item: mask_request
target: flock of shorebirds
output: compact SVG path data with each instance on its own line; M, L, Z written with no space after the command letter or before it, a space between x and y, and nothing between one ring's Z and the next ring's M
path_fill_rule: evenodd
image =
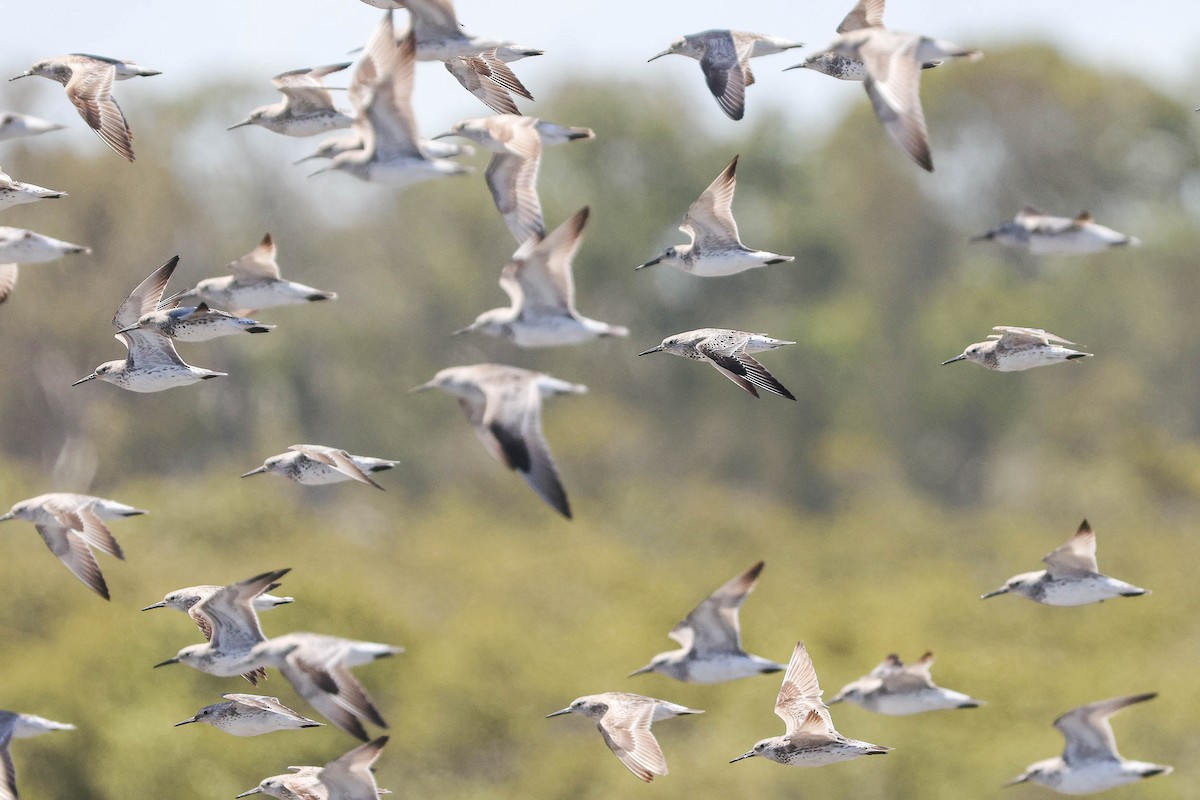
M471 171L453 159L473 150L441 139L461 137L493 153L484 178L517 248L499 276L511 305L484 312L459 332L506 338L524 349L568 345L630 334L627 328L585 317L576 310L572 265L590 215L587 207L547 232L536 187L543 147L593 138L593 131L520 115L515 98L533 99L508 64L543 51L465 33L449 0L363 0L385 11L350 72L348 111L338 108L323 80L352 66L348 62L286 72L272 79L284 100L254 110L233 128L256 125L278 134L306 137L350 129L321 143L309 159L328 159L321 172L342 171L368 182L404 186ZM366 743L321 767L294 767L246 792L306 800L374 799L379 792L371 769L388 737L370 738L364 723L385 727L385 719L350 669L403 651L401 647L305 632L265 637L257 615L294 599L269 594L289 570L276 569L227 586L197 585L174 591L145 609L169 608L189 614L205 638L155 666L180 663L217 676L241 676L254 686L273 667L326 720ZM283 279L270 233L224 275L168 295L178 256L155 270L125 298L112 319L127 358L103 363L76 383L100 380L130 391L156 392L226 375L184 363L174 344L274 329L251 316L261 309L335 299L337 294ZM787 665L747 653L740 642L739 611L764 567L761 561L713 592L668 633L681 648L660 654L632 674L657 673L684 682L714 684L765 673L785 673L774 711L785 721L785 734L761 740L734 761L760 756L786 765L819 766L892 749L843 736L834 726L807 649L798 642ZM883 25L884 0L861 0L839 25L834 43L795 66L862 83L883 128L924 170L934 169L918 88L922 72L953 58L978 59L982 54L932 37L893 31ZM586 386L500 363L446 368L415 390L438 389L456 397L488 453L521 476L545 502L569 519L571 507L540 426L543 397L587 392ZM1033 764L1012 783L1033 781L1065 793L1086 794L1166 772L1172 768L1120 757L1108 719L1119 710L1155 696L1142 693L1080 706L1054 722L1067 741L1063 755ZM147 513L114 500L54 492L18 502L0 520L32 521L50 550L91 590L108 600L109 592L93 551L124 558L106 522ZM636 268L668 265L700 277L721 277L794 260L743 245L732 213L737 156L688 208L680 228L689 238ZM114 82L160 74L130 61L76 53L39 62L17 77L40 76L60 82L80 115L113 151L133 162L132 130L112 93ZM605 742L629 771L645 782L668 771L651 723L701 711L639 694L609 692L581 697L548 716L575 713L594 719ZM1011 592L1048 605L1075 606L1147 592L1098 572L1095 536L1086 520L1068 542L1043 558L1047 569L1017 575L983 598ZM697 59L720 109L734 121L745 115L745 89L755 81L748 60L804 46L775 37L712 29L679 38L652 59L675 53ZM893 655L832 697L881 714L900 715L979 706L981 701L934 684L930 652L908 665ZM707 363L755 398L760 389L795 401L794 395L751 354L796 343L742 330L703 328L670 336L638 355L664 352ZM1053 217L1030 207L978 238L1040 254L1082 254L1139 243L1087 216ZM439 136L421 138L410 103L416 60L437 61L497 115L461 121ZM273 473L309 485L352 480L380 488L373 475L398 463L321 445L297 444L242 475ZM996 326L996 333L943 363L969 360L996 371L1017 371L1091 356L1040 328ZM268 696L232 692L178 724L204 723L238 737L321 725ZM12 294L20 266L90 250L26 230L0 227L0 303ZM9 741L72 726L25 714L0 712L0 800L18 797ZM0 208L65 196L62 192L20 182L0 173ZM0 140L42 134L64 126L17 114L0 115ZM409 27L397 33L392 14L406 9Z

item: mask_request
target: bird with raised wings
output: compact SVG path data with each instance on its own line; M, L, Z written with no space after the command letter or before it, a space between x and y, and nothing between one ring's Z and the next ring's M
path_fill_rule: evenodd
M1033 782L1065 794L1091 794L1147 778L1173 772L1173 767L1146 762L1125 759L1118 752L1109 717L1127 707L1153 699L1157 693L1146 693L1094 702L1068 711L1053 722L1054 726L1065 738L1063 755L1031 764L1022 774L1005 785Z
M679 229L690 237L690 243L670 247L662 254L636 268L641 269L658 264L664 264L701 277L718 277L736 274L751 269L792 261L794 257L748 248L742 244L731 208L736 186L736 169L739 157L735 156L722 172L690 206Z
M786 731L784 735L761 740L749 751L731 761L731 763L753 757L762 757L784 765L812 767L822 766L863 756L888 753L892 748L845 737L834 728L829 709L821 699L822 693L814 667L803 642L798 642L791 659L775 707L775 714L785 721Z
M501 273L500 286L510 296L511 306L485 311L469 326L455 333L479 332L508 339L520 347L543 347L571 345L606 337L625 337L629 332L627 328L584 317L576 310L572 262L578 249L589 214L589 208L585 207L546 236L534 235L519 247Z
M119 307L112 321L113 325L119 332L114 336L128 348L127 359L104 362L90 374L73 383L73 387L97 378L126 390L142 393L155 392L227 375L227 374L185 364L178 354L171 339L152 329L138 327L139 319L159 308L167 284L179 259L175 256L140 283Z
M729 580L706 598L669 632L668 636L681 644L681 649L658 654L645 666L634 671L630 676L654 672L685 682L713 684L761 674L778 672L786 669L783 665L746 652L741 645L739 613L742 604L753 589L765 564L760 561L745 572Z

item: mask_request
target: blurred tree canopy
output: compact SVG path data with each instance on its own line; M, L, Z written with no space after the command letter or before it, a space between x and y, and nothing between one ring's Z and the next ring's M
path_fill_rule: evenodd
M324 764L354 744L335 728L238 740L204 726L169 727L240 684L177 667L149 670L197 635L179 614L136 611L180 585L231 582L272 567L293 566L282 590L298 601L263 617L268 634L311 630L408 646L408 654L356 670L393 725L378 779L398 795L483 798L628 796L636 787L586 721L540 718L580 694L634 690L709 710L707 715L655 725L672 774L640 790L651 796L978 798L1062 745L1050 722L1068 707L1122 693L1159 690L1164 698L1115 722L1125 755L1177 765L1178 773L1126 791L1139 797L1200 797L1193 779L1197 592L1187 566L1199 559L1200 407L1199 271L1200 144L1193 112L1129 76L1086 70L1046 48L1025 45L924 74L922 91L938 172L924 175L886 138L864 98L824 142L799 142L780 112L759 107L727 136L711 135L665 86L570 78L531 114L596 129L597 139L547 151L540 182L548 227L588 204L594 211L574 268L581 312L632 328L632 338L548 351L521 351L496 340L448 335L506 299L495 281L514 247L478 173L397 192L289 166L315 143L225 127L258 101L259 87L212 86L169 105L129 109L139 161L125 166L95 141L70 151L63 133L4 145L3 166L15 178L68 191L70 198L5 211L2 222L93 247L94 254L22 268L20 285L0 311L0 505L47 491L85 490L151 509L149 516L114 524L129 561L102 560L115 600L105 605L77 583L21 522L2 527L0 627L6 651L0 706L76 723L80 729L15 744L20 786L31 796L230 797L291 764ZM936 650L938 682L989 701L984 709L893 719L838 705L834 719L845 734L897 747L888 757L812 771L724 762L782 728L772 713L778 675L706 688L624 675L670 645L664 634L705 594L761 557L768 565L743 621L748 649L781 660L804 638L828 695L894 650L909 659ZM229 378L148 396L72 381L124 352L108 322L129 289L175 253L183 256L173 290L217 274L271 231L284 276L339 293L337 302L261 312L275 333L179 346L189 363L229 372ZM578 519L566 524L484 452L449 397L405 394L442 367L484 361L518 364L589 385L590 394L547 402L544 423ZM686 237L674 229L688 205L736 153L741 155L735 211L745 243L797 257L793 263L713 281L636 265ZM1099 532L1101 569L1155 591L1150 597L1066 611L1012 599L974 600L1064 541L1086 515ZM632 357L670 334L707 325L759 331L799 342L763 358L799 402L747 397L710 369L663 356ZM1084 209L1147 245L1088 258L1037 260L968 241L1026 203L1066 216ZM294 442L322 443L403 462L380 477L387 494L347 485L309 489L268 477L236 478ZM1085 363L1004 376L968 365L938 366L998 324L1046 327L1097 354ZM308 710L274 674L263 691Z

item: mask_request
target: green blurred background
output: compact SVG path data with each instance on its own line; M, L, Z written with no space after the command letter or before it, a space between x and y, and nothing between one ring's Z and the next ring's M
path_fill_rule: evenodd
M1197 798L1196 565L1200 559L1200 341L1196 336L1200 134L1192 109L1127 75L1092 71L1037 45L1000 50L985 48L987 60L927 72L922 89L938 172L922 174L884 134L864 101L820 141L798 138L780 110L753 103L747 122L713 133L695 120L717 112L673 102L671 85L564 77L533 112L558 123L593 126L598 138L545 153L540 188L549 227L589 203L594 211L575 268L580 312L632 328L632 338L557 350L521 351L501 341L447 335L506 299L495 282L513 246L478 173L398 192L289 166L316 142L223 128L265 99L261 82L203 87L184 97L126 103L139 160L127 166L96 142L77 153L53 135L4 145L2 166L16 178L70 192L69 199L7 210L0 221L93 247L94 254L26 268L0 315L0 507L45 491L86 491L150 509L150 515L113 524L129 560L101 559L115 599L107 605L70 576L25 522L0 527L0 706L75 723L79 730L15 744L19 784L28 797L231 797L291 764L323 764L356 744L335 728L238 740L205 726L170 727L243 683L179 668L149 669L199 635L181 614L137 611L184 584L232 582L273 567L293 567L281 590L298 601L263 617L268 636L304 629L407 646L406 655L356 670L392 725L377 777L398 796L455 798L752 797L955 798L991 796L1029 763L1062 750L1051 721L1066 708L1114 695L1159 690L1161 698L1115 721L1124 756L1176 765L1176 774L1112 792L1114 798ZM673 645L664 635L706 593L761 558L768 563L742 620L747 649L781 661L805 639L828 696L894 650L909 660L932 648L938 682L988 701L982 709L893 719L835 705L843 733L897 748L886 757L801 772L758 761L724 763L783 727L772 711L779 675L705 687L627 673ZM185 360L231 377L148 396L73 381L122 352L108 321L129 289L172 255L182 255L174 289L217 274L271 231L285 277L340 293L335 303L260 312L276 332L179 347ZM450 397L405 394L443 366L507 362L589 385L590 394L547 402L544 426L577 515L567 523L484 452ZM635 266L684 238L673 225L734 154L741 154L736 212L745 243L797 257L794 263L714 281ZM1099 534L1101 570L1154 591L1152 596L1075 609L1044 608L1015 597L976 600L1065 540L1086 515ZM541 719L581 694L636 690L709 712L655 726L672 774L644 787L623 770L585 719ZM759 331L799 342L762 359L800 401L749 398L712 370L674 358L633 356L670 334L707 325ZM1146 246L1084 258L1036 260L966 239L1011 216L1025 202L1065 216L1085 209ZM322 443L403 462L381 478L386 494L355 485L306 488L271 477L236 477L294 442ZM1001 376L970 365L938 366L999 324L1044 327L1097 354L1082 364ZM280 676L262 688L308 714ZM59 90L13 84L13 98ZM1027 785L1006 792L1017 800L1048 793Z

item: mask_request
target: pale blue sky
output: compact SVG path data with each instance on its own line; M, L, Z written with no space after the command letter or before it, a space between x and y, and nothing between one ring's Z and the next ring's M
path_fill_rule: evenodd
M6 4L3 56L0 68L15 74L39 58L77 50L132 59L163 70L165 75L143 83L137 92L156 93L228 73L262 78L264 104L276 99L267 80L279 71L341 60L367 37L380 12L355 0L206 0L200 2L57 0ZM713 27L728 27L778 35L820 46L832 39L834 27L849 8L850 0L747 0L735 3L707 0L457 0L459 18L468 31L545 49L548 55L517 64L517 72L536 96L575 72L608 73L645 80L683 81L696 102L706 104L703 123L717 129L729 125L705 90L698 66L689 59L671 56L647 65L646 60L679 35ZM1200 105L1200 5L1182 0L1092 0L1012 0L980 2L957 0L897 0L889 4L886 20L891 27L936 35L966 46L983 47L1028 38L1054 41L1073 55L1095 65L1143 73L1186 103ZM835 121L847 103L865 101L861 89L811 73L779 71L802 58L803 50L756 61L757 84L747 92L748 119L771 103L788 105L799 129L820 130ZM422 129L432 133L460 117L485 115L487 109L462 92L438 64L425 64L419 73L415 100ZM74 113L68 106L47 106L41 91L37 110L67 123ZM5 92L0 87L0 108L11 107ZM522 107L537 115L537 103Z

